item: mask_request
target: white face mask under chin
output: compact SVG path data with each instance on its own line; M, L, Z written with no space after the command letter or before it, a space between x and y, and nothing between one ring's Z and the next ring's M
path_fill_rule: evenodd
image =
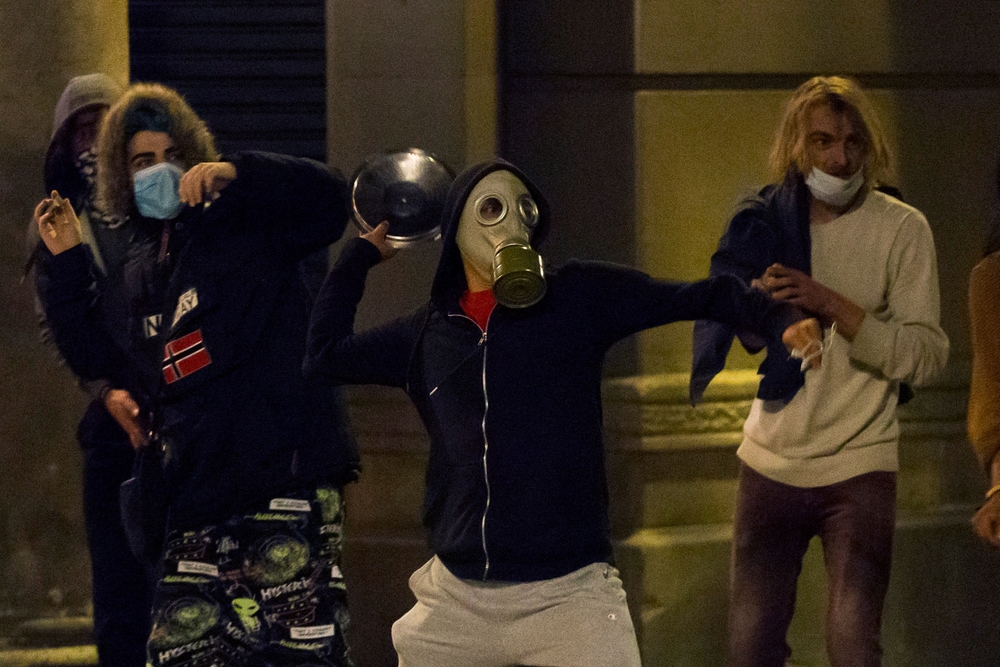
M848 179L844 179L828 174L814 166L806 180L806 184L813 197L832 206L841 207L848 205L854 198L864 183L863 169L860 169Z

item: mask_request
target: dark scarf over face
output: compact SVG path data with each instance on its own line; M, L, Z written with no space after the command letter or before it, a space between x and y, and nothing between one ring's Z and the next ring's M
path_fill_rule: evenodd
M96 187L97 157L93 150L89 149L74 157L74 165L81 178L85 183L85 199L83 200L80 213L85 213L91 222L112 229L117 228L124 223L125 219L107 214L96 204Z

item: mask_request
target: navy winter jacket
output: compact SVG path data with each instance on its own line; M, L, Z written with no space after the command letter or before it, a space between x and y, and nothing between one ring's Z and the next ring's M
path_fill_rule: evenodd
M303 381L301 367L312 299L299 271L299 262L310 253L335 241L342 234L348 216L346 182L317 162L264 153L242 153L229 158L237 167L237 177L210 206L187 209L170 224L168 252L160 254L160 221L140 220L140 227L157 227L132 243L125 281L130 303L129 346L123 350L97 324L92 262L82 245L50 258L51 278L46 297L48 320L71 368L82 377L134 376L127 386L145 407L155 406L154 426L164 446L172 526L194 527L225 518L256 501L322 479L341 484L355 478L359 459L347 428L339 392Z
M747 201L734 216L711 259L710 276L733 275L748 283L761 276L770 265L777 263L811 274L811 244L809 230L809 193L801 175L794 171L780 184L767 186L754 198ZM758 370L762 377L757 396L766 400L790 400L804 383L799 360L791 359L779 340L767 342L745 328L722 322L702 320L695 323L690 396L693 405L698 403L712 378L723 369L733 338L738 335L748 351L755 353L768 346L768 353Z
M406 389L431 437L423 516L431 548L457 577L472 579L528 581L557 577L594 562L609 561L612 557L602 434L601 373L605 353L613 343L635 332L669 322L704 317L744 323L756 330L779 338L785 327L800 316L728 276L691 284L657 281L638 271L609 263L573 261L546 273L547 293L538 304L520 310L496 305L484 331L462 312L457 300L467 286L454 236L466 197L479 180L492 170L505 169L515 173L527 186L539 207L541 220L533 242L537 244L549 225L549 208L533 184L512 165L496 160L472 168L455 179L444 208L442 255L429 303L415 312L364 333L353 334L353 321L369 269L381 259L375 246L363 240L349 241L321 291L310 330L305 372L338 383L374 383Z
M735 214L711 259L710 276L733 275L748 283L762 275L775 262L811 275L810 194L801 172L792 167L781 183L766 185L754 198L747 200ZM723 370L734 336L738 336L747 350L754 354L767 346L768 352L757 373L762 376L757 393L759 399L789 401L805 383L799 360L790 358L780 340L765 340L743 327L717 321L701 320L695 323L693 338L693 358L690 385L690 400L693 405L698 403L711 380ZM904 384L900 390L900 404L907 402L913 394L909 386ZM890 186L878 186L879 191L901 199L900 191Z

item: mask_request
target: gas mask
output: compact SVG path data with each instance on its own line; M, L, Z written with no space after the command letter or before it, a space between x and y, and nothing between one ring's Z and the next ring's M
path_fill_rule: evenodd
M546 290L542 257L530 247L532 233L539 223L538 207L524 184L512 172L501 170L489 173L476 184L465 203L458 226L456 241L464 260L480 275L491 280L495 301L510 308L525 308L541 300Z
M97 154L91 149L86 149L74 158L73 163L82 180L86 183L86 197L79 213L85 213L91 221L108 228L117 228L125 222L125 218L121 218L109 215L103 212L96 202L96 191Z
M140 213L145 217L163 220L172 219L178 215L183 207L179 197L179 182L184 172L181 168L170 162L162 162L135 173L133 178L135 203Z

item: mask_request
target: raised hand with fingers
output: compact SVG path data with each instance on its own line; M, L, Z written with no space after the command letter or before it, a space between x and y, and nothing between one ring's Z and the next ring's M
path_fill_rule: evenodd
M371 231L360 235L360 237L372 243L379 251L383 262L389 259L397 252L397 248L392 245L386 238L389 227L388 221L382 221Z
M61 197L57 191L53 190L49 198L42 200L36 207L34 211L34 217L41 238L50 252L56 255L77 245L82 242L82 233L81 226L70 201Z
M222 190L237 177L237 171L235 165L230 162L205 162L195 165L182 176L179 186L179 194L181 202L192 207L205 202L210 202L217 198Z
M808 275L801 271L779 264L771 264L759 280L762 286L773 298L789 302L813 313L822 314L825 306L830 300L832 291L815 281Z
M802 271L776 263L769 266L761 277L752 281L752 286L763 290L776 299L788 302L819 318L825 325L836 324L841 335L849 341L853 341L865 317L865 311L854 302L817 281Z

